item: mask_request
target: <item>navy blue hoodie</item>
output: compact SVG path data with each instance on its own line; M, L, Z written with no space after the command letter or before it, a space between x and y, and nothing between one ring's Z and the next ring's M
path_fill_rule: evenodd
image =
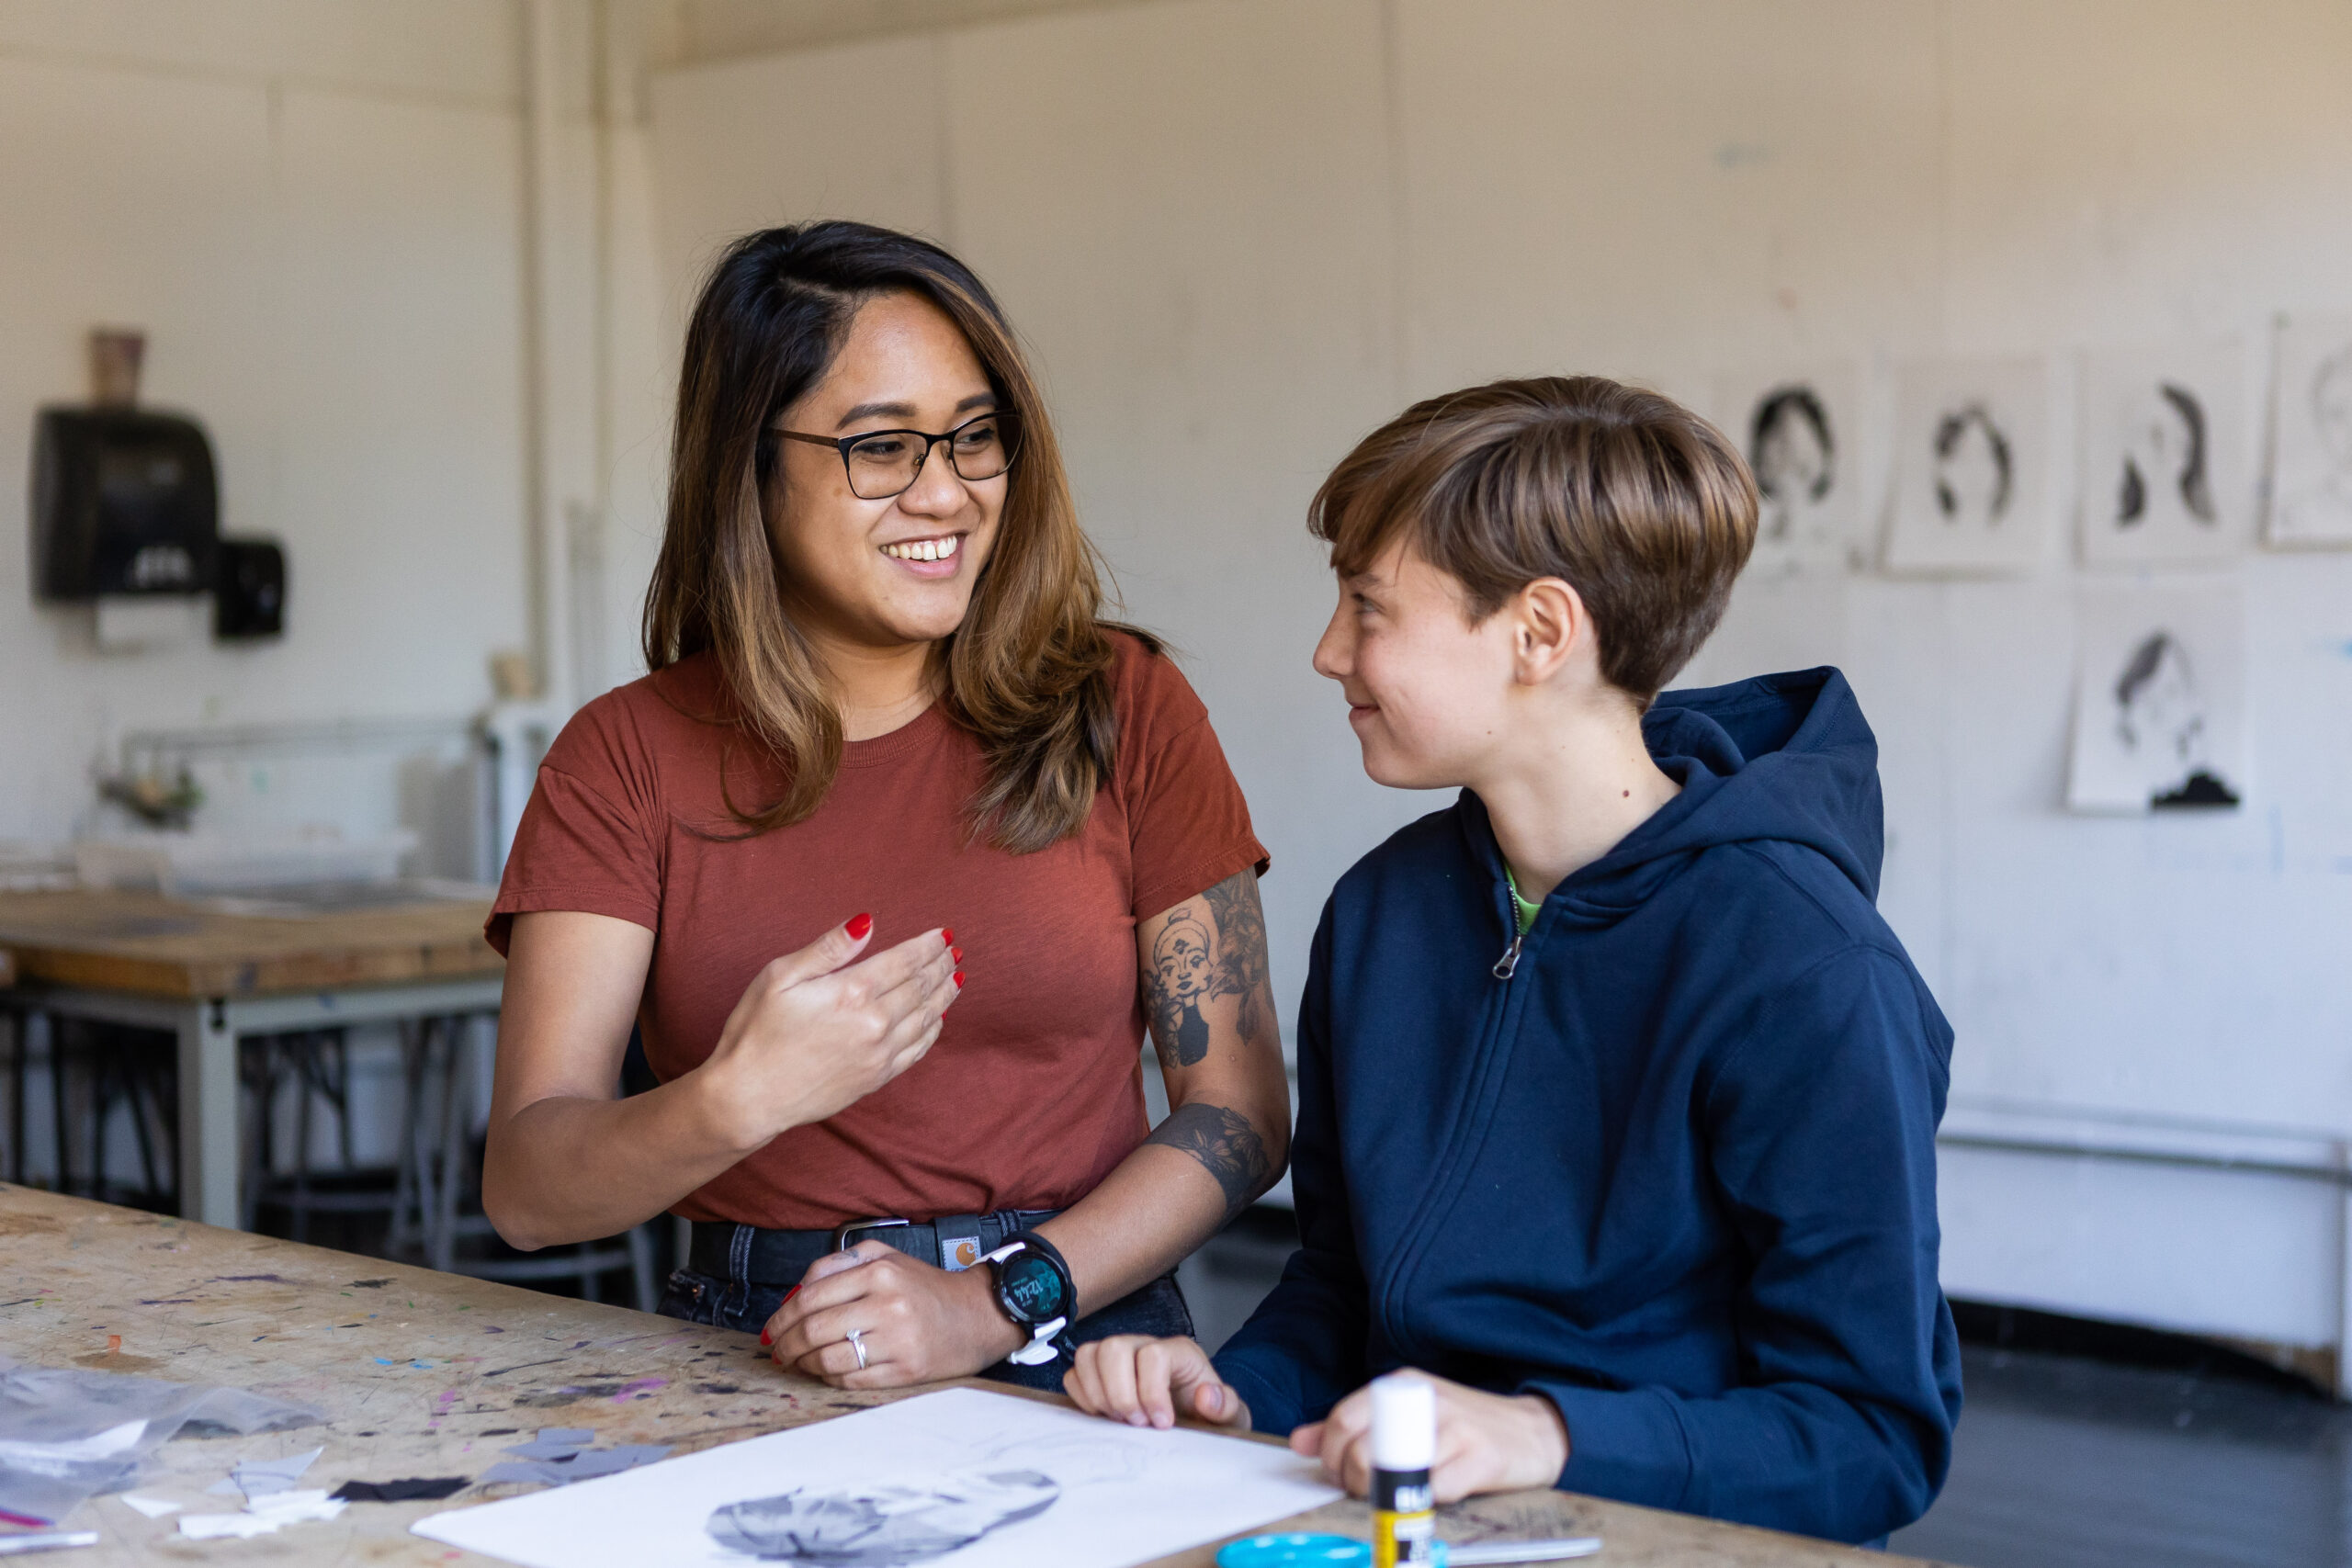
M1506 978L1498 973L1517 928L1487 810L1473 793L1404 829L1354 866L1333 890L1316 937L1297 1031L1300 1108L1292 1159L1303 1245L1272 1293L1215 1360L1269 1433L1317 1419L1370 1377L1406 1364L1493 1391L1546 1395L1564 1416L1572 1453L1556 1483L1576 1491L1849 1541L1872 1540L1921 1515L1943 1482L1961 1396L1956 1334L1939 1285L1934 1134L1944 1106L1952 1032L1874 903L1883 840L1875 741L1842 674L1824 669L1662 695L1643 723L1650 751L1682 791L1612 850L1551 892Z

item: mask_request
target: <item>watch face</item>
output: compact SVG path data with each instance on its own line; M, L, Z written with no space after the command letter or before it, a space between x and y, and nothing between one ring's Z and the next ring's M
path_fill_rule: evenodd
M1059 1273L1047 1259L1026 1248L1001 1262L999 1280L1000 1292L1011 1314L1019 1321L1037 1325L1063 1314L1063 1289Z

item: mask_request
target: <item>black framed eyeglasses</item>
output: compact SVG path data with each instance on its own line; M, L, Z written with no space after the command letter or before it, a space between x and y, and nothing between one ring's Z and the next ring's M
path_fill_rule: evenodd
M784 438L835 448L841 457L852 492L862 500L883 500L901 494L914 484L933 446L945 443L950 465L958 477L971 483L995 479L1007 472L1020 451L1019 416L1008 411L995 411L974 418L946 433L937 434L909 429L872 431L838 438L775 428L773 433Z

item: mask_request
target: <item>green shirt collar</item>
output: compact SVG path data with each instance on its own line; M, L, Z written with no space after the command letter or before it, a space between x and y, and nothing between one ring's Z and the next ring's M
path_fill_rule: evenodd
M1507 864L1506 876L1516 914L1519 931L1523 935L1531 931L1540 912L1541 902L1530 902L1521 896L1514 874Z

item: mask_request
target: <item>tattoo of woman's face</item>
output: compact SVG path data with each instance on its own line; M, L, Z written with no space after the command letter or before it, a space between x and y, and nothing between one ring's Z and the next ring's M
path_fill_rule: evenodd
M1266 933L1253 869L1246 869L1171 911L1152 944L1150 967L1145 976L1154 1041L1165 1066L1193 1066L1206 1057L1211 1029L1204 1009L1226 996L1238 998L1235 1025L1243 1041L1258 1044L1273 1033L1272 998L1267 973Z
M1174 912L1154 943L1154 1035L1163 1055L1172 1052L1177 1064L1189 1066L1206 1056L1209 1027L1200 1010L1215 976L1215 934L1186 906Z

